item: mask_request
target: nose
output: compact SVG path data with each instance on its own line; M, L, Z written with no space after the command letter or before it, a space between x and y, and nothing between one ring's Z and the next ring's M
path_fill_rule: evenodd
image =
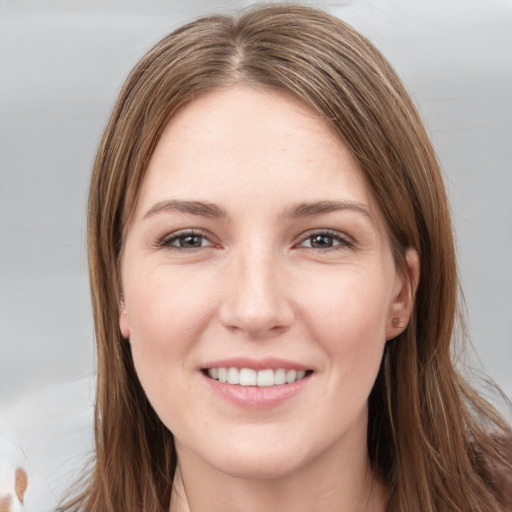
M275 335L287 329L293 321L294 314L288 291L285 273L277 257L258 251L247 251L234 256L225 275L225 291L220 309L220 319L223 325L231 330L240 331L253 338Z

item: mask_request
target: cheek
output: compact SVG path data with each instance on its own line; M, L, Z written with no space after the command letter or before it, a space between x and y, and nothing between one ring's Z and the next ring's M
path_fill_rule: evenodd
M199 278L189 271L173 272L163 267L140 273L139 279L133 279L126 291L126 295L130 299L128 305L128 314L134 339L143 338L145 342L154 345L162 350L175 346L171 341L179 337L180 343L186 345L187 339L201 327L207 319L209 306L212 302L211 287L206 280Z
M372 276L362 273L355 272L330 280L328 289L318 286L309 290L302 310L302 314L314 340L319 344L326 353L336 378L351 379L374 379L379 367L386 339L386 328L390 305L388 281L378 275Z
M143 386L151 400L156 390L163 390L185 385L185 380L178 380L178 369L193 367L194 363L190 358L191 348L197 343L211 318L210 307L212 303L211 296L206 290L201 280L192 280L185 273L179 278L174 274L160 270L155 272L141 273L140 278L132 280L126 288L125 293L127 300L128 316L131 329L130 341L135 367Z
M372 276L362 272L358 273L348 273L344 276L338 276L326 281L327 286L316 286L304 291L303 314L308 315L317 326L330 338L337 339L342 342L355 341L359 338L364 339L372 334L381 339L385 339L385 331L391 305L390 294L391 285L379 274Z

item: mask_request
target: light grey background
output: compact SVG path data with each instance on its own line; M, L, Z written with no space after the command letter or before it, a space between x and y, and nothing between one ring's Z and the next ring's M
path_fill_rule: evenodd
M24 449L24 455L14 449L7 459L27 456L31 479L27 496L27 510L48 510L83 462L91 441L92 376L94 369L93 332L88 291L85 242L85 212L89 172L104 125L124 77L149 46L183 22L203 13L234 10L250 3L242 1L170 0L0 0L0 434ZM309 2L342 17L368 36L388 57L405 82L424 117L445 171L456 225L461 274L467 302L470 333L485 371L512 396L512 0L348 0L344 2L327 1Z

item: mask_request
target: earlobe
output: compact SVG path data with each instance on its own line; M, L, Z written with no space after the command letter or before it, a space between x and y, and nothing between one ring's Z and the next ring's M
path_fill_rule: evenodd
M395 337L405 330L409 322L414 306L416 291L418 286L420 275L420 266L419 255L415 249L410 248L405 252L406 267L404 273L398 277L397 288L391 306L386 329L386 339L389 340Z
M124 301L121 301L120 305L119 320L119 325L122 337L125 339L129 339L130 333L130 327L126 307Z

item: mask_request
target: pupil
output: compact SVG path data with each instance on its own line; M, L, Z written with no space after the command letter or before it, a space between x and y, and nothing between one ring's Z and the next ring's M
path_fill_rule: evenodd
M199 247L201 244L201 237L198 235L189 235L184 237L183 236L181 246L184 247Z
M313 237L312 242L312 247L317 248L331 247L332 245L332 237L324 235L317 235Z

